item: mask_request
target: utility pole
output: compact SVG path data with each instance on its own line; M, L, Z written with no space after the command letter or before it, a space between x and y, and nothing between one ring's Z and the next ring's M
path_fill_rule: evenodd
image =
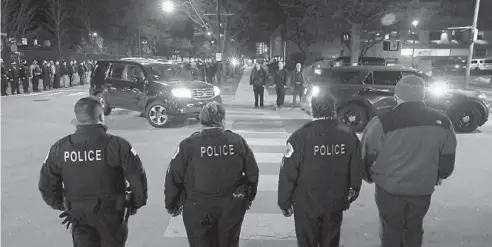
M219 60L223 60L222 57L221 51L222 49L221 34L220 30L221 25L220 12L220 0L216 0L217 10L216 16L217 20L217 35L218 37L217 42L216 61L218 67L220 63L221 64ZM220 74L219 76L216 76L217 80L217 84L221 85L222 73L223 68L219 70Z
M470 80L471 64L474 52L474 45L477 38L478 33L477 26L478 17L480 5L480 0L476 0L472 26L471 27L471 38L469 48L469 55L468 55L466 71L465 78L465 88L469 87Z

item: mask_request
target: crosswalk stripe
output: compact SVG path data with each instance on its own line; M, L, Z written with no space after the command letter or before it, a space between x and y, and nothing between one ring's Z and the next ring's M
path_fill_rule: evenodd
M76 96L80 95L89 94L86 92L76 92L78 93L74 93L66 95L67 96Z
M295 233L294 222L293 217L285 217L281 214L266 214L246 213L246 214L242 225L240 239L259 240L296 240ZM165 237L187 237L183 221L181 216L170 219L168 226L164 234Z
M274 129L268 129L268 131L250 130L238 129L234 129L233 131L239 134L250 134L252 133L260 135L285 135L289 133L286 133L285 129L281 128L276 128ZM273 131L274 130L276 131Z
M271 175L261 174L261 171L260 171L258 187L258 191L277 191L278 189L278 179L279 179L278 175Z
M246 138L248 145L253 146L255 145L260 146L279 146L284 147L286 144L286 138Z
M256 153L254 154L257 162L259 163L263 163L263 162L267 163L276 162L280 162L283 156L283 153Z
M243 115L235 114L229 114L225 113L228 114L225 116L229 118L240 119L242 118L247 119L259 119L257 118L266 119L280 119L280 116L276 115L263 115L247 114Z
M242 115L246 114L257 115L270 115L273 113L271 112L267 112L251 110L231 110L227 109L226 111L226 115L233 114Z

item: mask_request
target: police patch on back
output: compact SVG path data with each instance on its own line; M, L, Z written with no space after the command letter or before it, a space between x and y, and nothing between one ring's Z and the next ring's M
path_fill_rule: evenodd
M64 154L64 162L68 162L69 161L75 163L89 162L96 161L102 161L103 159L103 154L102 150L98 149L94 150L87 150L69 151L65 151Z
M333 156L344 155L346 152L346 145L343 143L338 143L336 144L314 145L313 146L313 156Z

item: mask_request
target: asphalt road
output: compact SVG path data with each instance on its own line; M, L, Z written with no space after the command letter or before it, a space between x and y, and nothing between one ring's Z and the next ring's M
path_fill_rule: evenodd
M36 94L2 97L1 123L2 207L2 246L27 246L31 247L70 246L71 236L60 223L58 213L46 206L40 197L37 186L40 167L51 145L60 138L75 131L75 124L72 107L78 98L88 95L86 88L73 88ZM483 247L492 246L492 195L490 179L492 168L490 157L492 138L492 121L475 133L459 135L456 171L452 177L436 189L430 210L425 222L425 247ZM297 109L286 109L279 111L268 109L255 110L239 106L228 106L227 126L245 137L255 153L260 166L260 183L257 199L246 216L241 233L242 246L255 247L296 247L293 219L282 217L276 205L276 195L279 165L287 137L297 128L308 121L308 117ZM187 125L163 129L153 129L139 113L117 110L105 119L110 133L122 136L132 143L140 156L147 171L149 186L149 204L130 220L130 233L127 246L143 247L162 246L185 247L187 243L181 217L169 218L164 207L163 189L165 170L180 140L199 129L197 121L190 121ZM364 184L360 198L345 215L342 233L342 245L347 246L374 246L378 244L378 218L373 196L374 190L373 185Z

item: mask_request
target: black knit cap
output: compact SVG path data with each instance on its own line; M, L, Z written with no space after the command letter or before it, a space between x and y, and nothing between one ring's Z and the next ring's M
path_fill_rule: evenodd
M200 122L203 126L210 127L223 127L223 122L225 118L225 109L220 103L214 102L208 102L203 108L199 115Z

